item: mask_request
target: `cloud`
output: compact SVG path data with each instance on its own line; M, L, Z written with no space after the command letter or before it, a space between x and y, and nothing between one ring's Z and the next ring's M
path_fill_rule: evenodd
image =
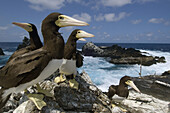
M153 36L153 33L147 33L146 36L149 37Z
M94 17L96 21L101 21L105 20L109 22L115 22L120 20L130 15L131 14L129 14L125 12L122 12L117 15L114 13L103 14L99 14L99 15Z
M161 23L168 26L170 25L170 21L168 20L166 20L162 18L152 18L148 20L148 22L156 24L160 24Z
M142 20L140 19L136 19L138 20L132 20L131 23L133 24L137 24L141 23Z
M164 22L164 19L162 18L152 18L148 21L151 23L160 23Z
M140 3L153 2L158 1L156 0L134 0L134 2Z
M73 15L72 17L86 22L90 22L91 20L91 16L87 13L81 13L80 15L78 14Z
M101 0L101 3L105 6L116 7L120 7L125 5L133 3L132 2L132 0Z
M53 10L62 8L64 5L65 0L25 0L28 1L31 5L29 6L33 9L40 11L44 10L49 9Z
M6 30L10 27L7 26L0 26L0 30Z

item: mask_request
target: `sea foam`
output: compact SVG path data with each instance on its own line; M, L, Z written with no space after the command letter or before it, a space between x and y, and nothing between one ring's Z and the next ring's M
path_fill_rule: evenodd
M122 65L118 65L112 64L106 61L104 58L94 57L85 56L84 59L84 63L82 67L78 69L80 73L83 70L88 73L95 85L96 85L103 91L107 91L110 85L115 84L113 85L117 85L119 82L120 78L126 75L130 76L135 77L139 76L140 65L130 65L126 64ZM153 51L149 50L140 50L140 51L145 53L146 51L149 55L156 56L160 56L158 57L164 56L166 60L166 63L160 63L154 64L150 66L142 66L142 76L157 74L159 75L165 71L170 70L170 52Z

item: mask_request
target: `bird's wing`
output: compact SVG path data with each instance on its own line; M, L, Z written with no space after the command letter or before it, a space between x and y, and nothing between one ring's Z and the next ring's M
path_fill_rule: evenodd
M38 50L33 51L19 56L13 59L3 67L0 71L0 86L2 86L4 88L16 87L17 86L20 84L22 84L32 80L38 77L38 76L43 69L44 69L51 59L48 54L49 54L48 52L42 49L38 49Z
M83 59L84 59L83 55L79 52L77 52L76 55L76 67L78 67L78 68L82 66L83 66Z
M114 96L116 94L117 86L112 85L109 87L108 96L111 100L112 96Z
M7 62L8 63L9 62L16 57L20 55L24 54L28 52L30 52L30 50L26 48L21 48L23 49L20 49L16 51L12 54Z

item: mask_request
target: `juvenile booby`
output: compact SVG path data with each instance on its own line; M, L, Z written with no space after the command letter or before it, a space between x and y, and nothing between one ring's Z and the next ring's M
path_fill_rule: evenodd
M62 64L59 69L59 73L66 76L66 77L70 75L71 76L76 76L77 74L77 59L78 60L81 60L79 61L78 62L82 62L81 59L82 59L80 55L79 58L80 59L75 58L77 57L76 49L77 45L76 43L78 39L79 40L85 41L85 39L83 38L94 37L94 35L86 32L82 30L78 29L77 29L73 31L69 37L66 44L64 48L64 55L63 59L64 57Z
M21 23L13 22L12 24L16 25L24 29L29 33L30 41L30 45L26 47L16 51L13 53L7 62L7 63L9 62L14 58L18 56L34 50L41 48L43 46L38 34L37 29L35 25L31 23Z
M119 84L119 85L114 86L116 85L111 85L109 88L109 90L107 94L110 99L116 94L121 97L123 97L127 98L129 94L129 91L128 86L130 86L136 90L137 92L141 92L139 90L133 82L131 77L127 76L125 76L121 78Z
M84 26L88 25L86 22L80 21L65 15L58 13L51 13L43 20L41 28L43 37L44 39L44 46L41 48L30 52L19 56L13 59L8 63L6 64L4 68L0 70L0 87L1 85L0 94L0 110L5 104L5 103L9 97L10 94L14 92L17 93L24 90L30 86L42 81L48 77L56 71L59 67L62 62L62 60L64 52L64 42L63 38L58 31L60 27L73 26Z

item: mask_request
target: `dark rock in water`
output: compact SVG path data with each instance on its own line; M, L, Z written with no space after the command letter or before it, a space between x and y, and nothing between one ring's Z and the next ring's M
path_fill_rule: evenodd
M2 49L0 47L0 55L5 55Z
M141 64L147 66L149 66L153 64L160 63L164 63L166 62L164 57L156 57L143 55L139 50L136 50L132 48L123 48L117 45L114 45L110 47L99 47L94 44L90 42L86 44L85 44L82 49L82 53L86 56L101 57L107 57L111 58L106 60L110 62L110 63L117 64Z
M17 51L18 50L22 48L24 48L29 45L30 45L30 39L29 39L26 37L24 37L22 44L21 44L17 47Z

